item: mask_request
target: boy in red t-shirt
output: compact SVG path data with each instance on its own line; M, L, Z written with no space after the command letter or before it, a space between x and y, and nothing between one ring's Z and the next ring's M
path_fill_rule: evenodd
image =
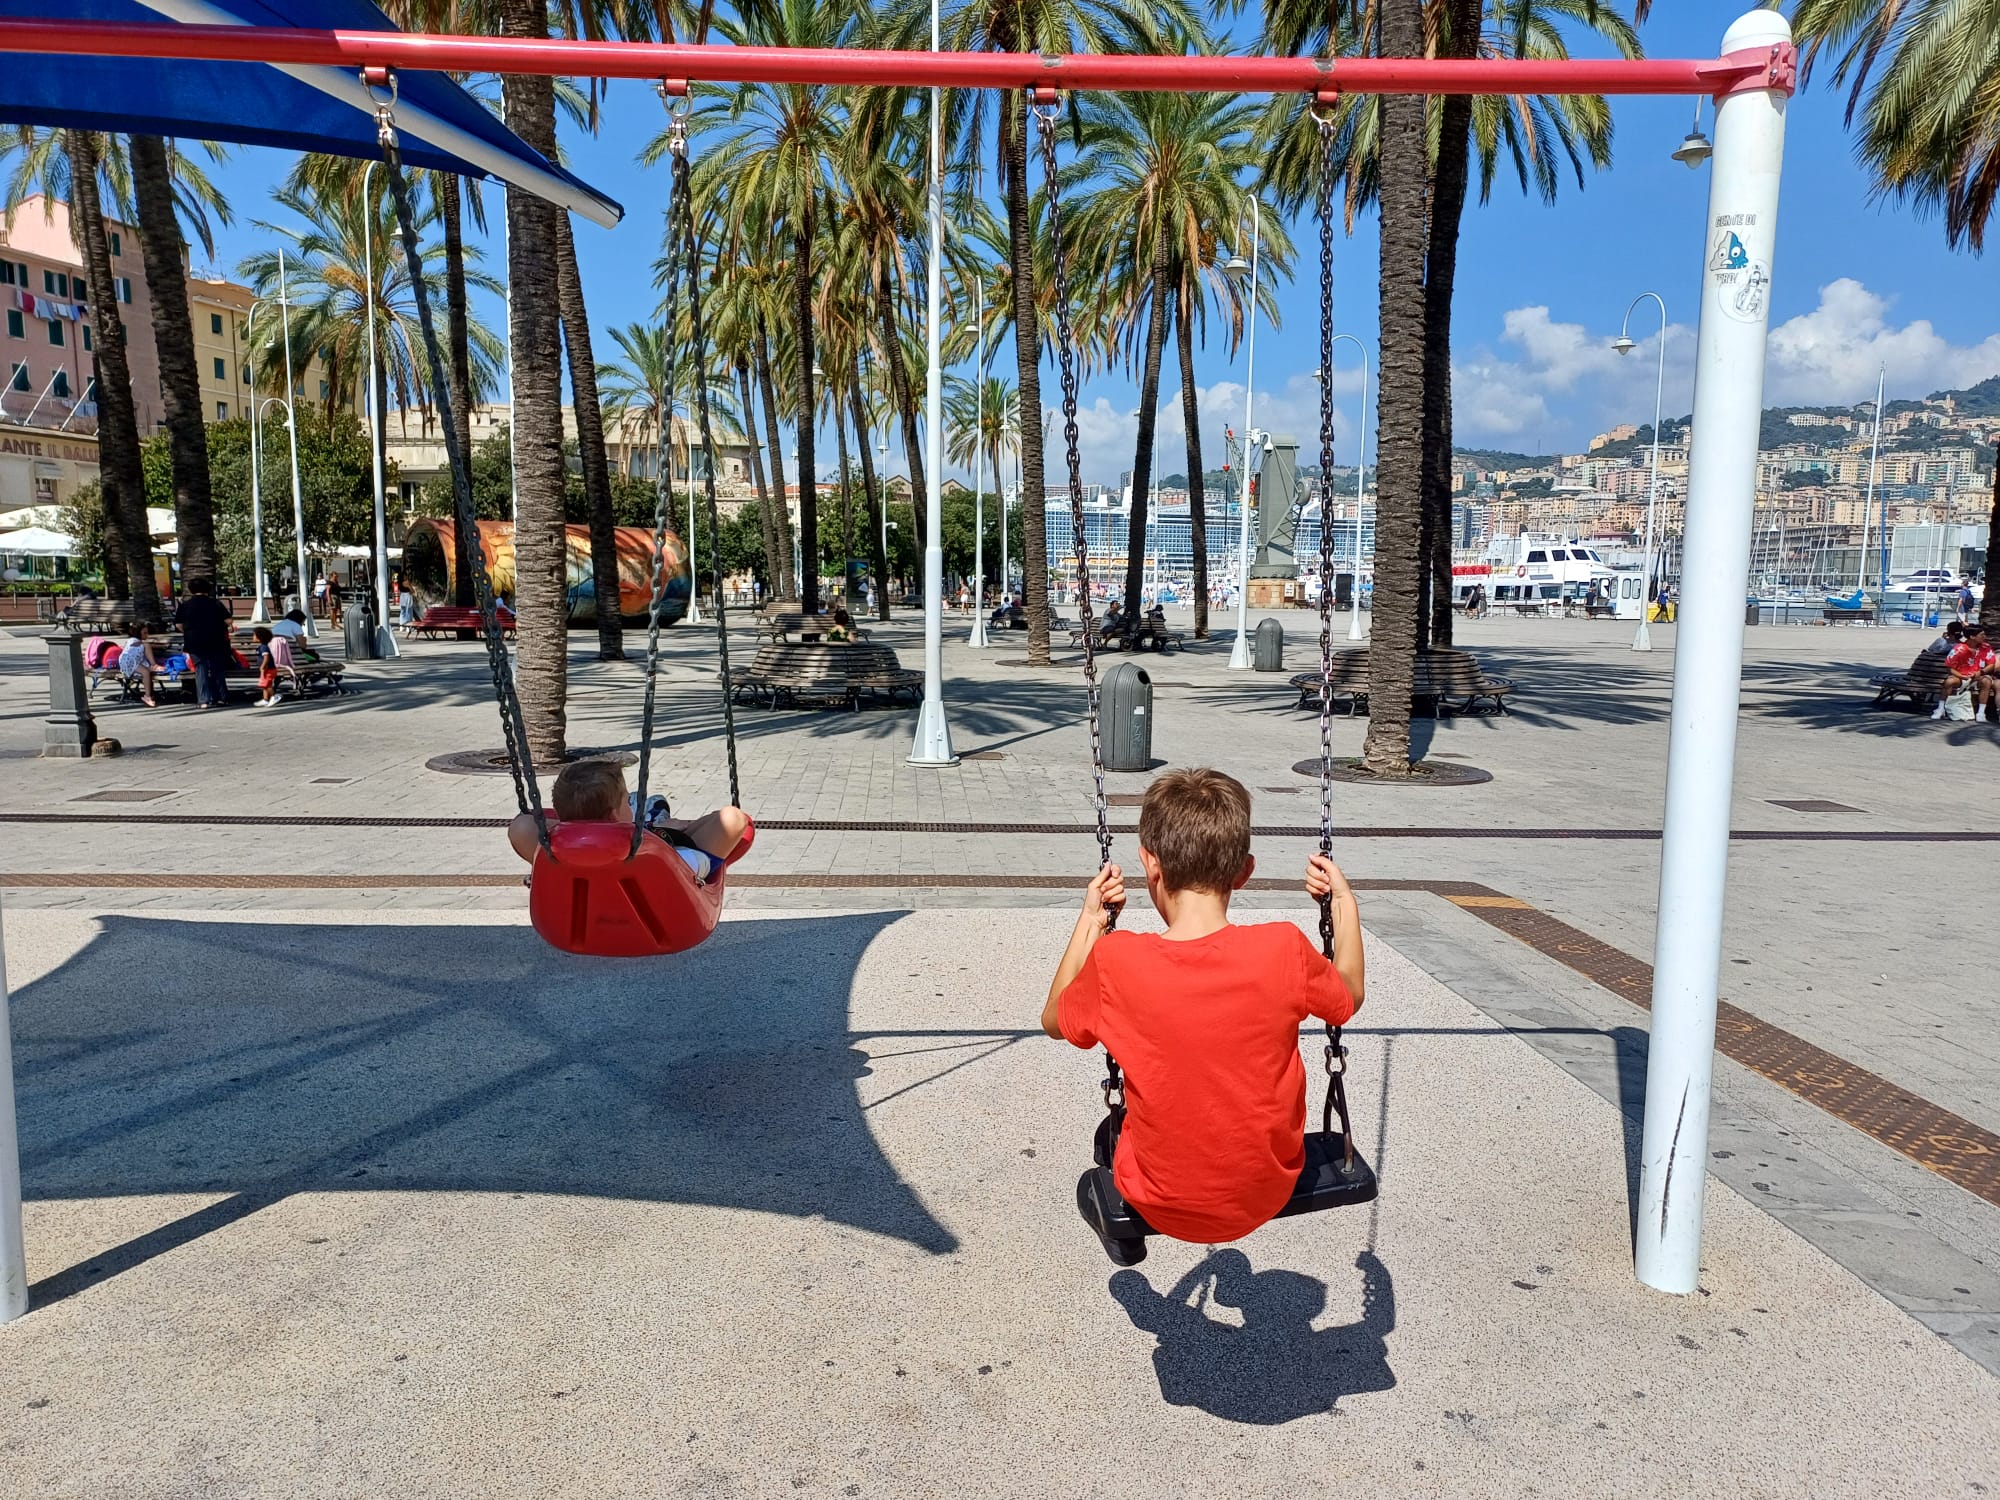
M1974 718L1991 720L1996 697L2000 692L2000 667L1983 625L1974 623L1966 625L1962 642L1947 654L1946 675L1932 719L1946 718L1946 703L1969 684L1973 696Z
M1341 870L1323 854L1310 857L1305 884L1309 897L1332 899L1336 957L1329 963L1299 928L1286 920L1238 927L1227 920L1231 894L1251 878L1249 793L1238 781L1214 770L1198 769L1163 774L1148 788L1138 829L1148 897L1167 924L1164 935L1105 930L1126 899L1121 869L1107 864L1092 881L1041 1016L1043 1031L1085 1049L1104 1044L1123 1067L1127 1110L1112 1166L1118 1191L1155 1229L1179 1239L1211 1244L1237 1239L1269 1220L1284 1205L1304 1164L1305 1072L1297 1036L1306 1016L1344 1025L1363 1001L1365 971L1357 904Z

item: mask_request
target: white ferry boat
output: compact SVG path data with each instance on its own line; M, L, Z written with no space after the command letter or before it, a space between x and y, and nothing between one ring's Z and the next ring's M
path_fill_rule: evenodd
M1526 535L1494 539L1476 563L1454 566L1454 600L1461 604L1476 585L1485 585L1489 605L1517 611L1561 612L1565 604L1581 600L1594 591L1599 598L1613 603L1615 618L1639 619L1645 583L1637 569L1616 569L1588 542Z

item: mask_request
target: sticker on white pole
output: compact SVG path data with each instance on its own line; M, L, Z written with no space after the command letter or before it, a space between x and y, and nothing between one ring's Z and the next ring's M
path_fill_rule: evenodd
M1714 218L1713 238L1707 265L1719 312L1739 322L1752 323L1764 321L1769 305L1770 274L1768 254L1757 253L1762 249L1757 231L1757 213L1721 214Z

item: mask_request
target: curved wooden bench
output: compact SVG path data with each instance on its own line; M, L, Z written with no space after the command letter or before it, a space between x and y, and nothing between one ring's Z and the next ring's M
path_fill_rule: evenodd
M1870 680L1876 691L1873 707L1891 706L1898 698L1906 698L1913 707L1922 708L1933 705L1941 693L1947 673L1947 656L1927 650L1919 653L1909 668L1902 672L1877 674Z
M442 634L451 634L460 639L475 638L483 629L483 620L479 608L440 604L428 607L421 617L405 628L409 634L434 638ZM510 636L515 633L516 619L512 610L501 608L495 613L503 635Z
M1505 699L1515 686L1510 678L1486 676L1473 656L1457 650L1441 649L1419 653L1413 665L1412 701L1433 703L1433 712L1476 712L1482 703L1497 713L1507 713ZM1369 651L1365 650L1339 652L1333 657L1332 701L1350 716L1367 710L1369 683ZM1322 673L1313 670L1290 678L1290 684L1300 692L1299 708L1318 708Z
M857 710L863 697L893 700L906 695L913 701L922 696L923 674L902 667L891 647L863 644L774 642L761 646L748 667L732 669L728 687L737 701L761 701L771 707L836 702Z

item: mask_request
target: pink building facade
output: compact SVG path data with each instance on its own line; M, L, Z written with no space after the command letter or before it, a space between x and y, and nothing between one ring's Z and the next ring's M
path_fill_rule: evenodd
M73 432L95 433L95 329L82 252L72 239L68 205L36 195L23 201L10 222L0 223L0 415L10 422ZM132 227L107 218L105 225L111 248L111 264L126 341L140 436L154 433L162 419L159 366L138 234Z

